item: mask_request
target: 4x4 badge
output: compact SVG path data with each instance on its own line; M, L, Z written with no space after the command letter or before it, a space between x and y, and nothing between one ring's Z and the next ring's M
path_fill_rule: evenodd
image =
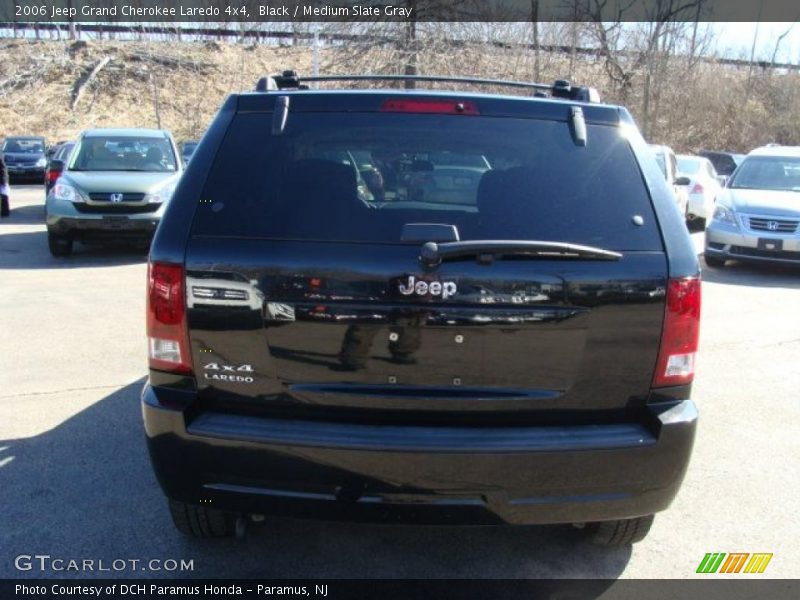
M434 296L440 296L445 299L456 294L457 290L456 283L447 281L442 282L438 281L429 282L423 281L417 281L413 275L409 275L407 284L399 283L398 288L401 294L409 296L415 294L421 296L429 295Z
M254 378L250 375L254 370L251 364L233 365L229 365L213 362L205 365L203 369L207 371L224 371L221 373L204 373L204 378L210 380L225 381L233 383L254 383ZM245 373L245 375L238 374Z

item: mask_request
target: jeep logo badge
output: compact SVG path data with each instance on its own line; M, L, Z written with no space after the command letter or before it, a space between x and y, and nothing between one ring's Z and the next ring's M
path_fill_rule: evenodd
M457 287L455 283L446 281L445 282L435 281L431 282L421 281L417 281L413 275L410 275L406 284L399 283L398 288L401 294L408 296L415 294L419 296L441 296L442 300L454 295L457 291Z
M123 194L121 193L113 193L111 194L110 195L110 201L114 203L118 203L122 201L123 199Z

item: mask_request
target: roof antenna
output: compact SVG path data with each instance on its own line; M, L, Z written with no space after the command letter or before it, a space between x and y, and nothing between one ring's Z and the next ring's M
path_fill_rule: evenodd
M284 131L288 117L289 107L289 96L277 96L273 112L272 127L271 131L272 135L281 135Z
M587 131L582 107L570 107L570 129L574 143L578 146L585 147L587 144Z

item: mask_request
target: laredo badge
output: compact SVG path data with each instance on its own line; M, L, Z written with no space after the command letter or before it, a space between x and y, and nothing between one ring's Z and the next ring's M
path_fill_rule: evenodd
M238 373L253 373L252 365L248 364L236 365L227 365L214 362L204 365L204 371L212 371L212 373L206 372L204 374L205 379L241 383L254 383L254 378L249 375L241 375Z

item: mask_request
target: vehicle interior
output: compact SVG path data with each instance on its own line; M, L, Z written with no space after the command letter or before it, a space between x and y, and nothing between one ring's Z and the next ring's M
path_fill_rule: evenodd
M72 163L71 170L84 171L132 171L165 172L175 171L177 163L169 141L163 138L136 138L90 137L83 140L80 144L78 150Z

